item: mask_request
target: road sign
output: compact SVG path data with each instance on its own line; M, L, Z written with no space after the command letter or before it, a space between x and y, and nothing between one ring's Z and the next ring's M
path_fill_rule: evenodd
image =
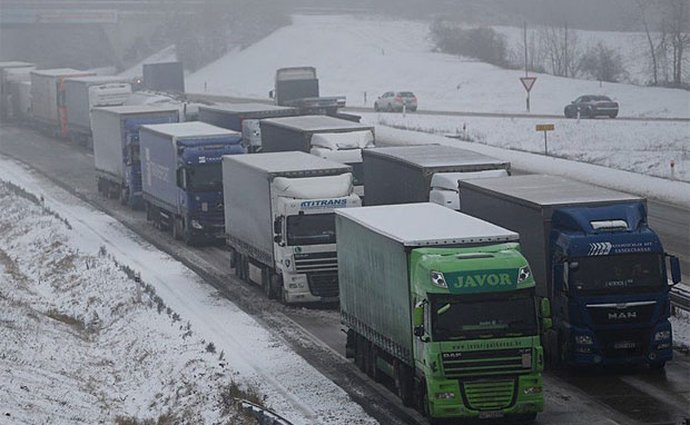
M536 127L536 131L551 131L555 130L555 125L553 124L537 124Z
M520 80L528 93L530 92L537 78L535 77L521 77Z

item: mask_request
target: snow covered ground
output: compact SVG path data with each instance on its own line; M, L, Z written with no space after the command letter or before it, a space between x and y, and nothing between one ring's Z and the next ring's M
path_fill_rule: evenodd
M233 382L257 394L269 406L296 424L376 424L344 391L328 380L248 315L220 295L187 268L140 239L108 215L98 212L12 161L0 158L1 177L43 199L33 204L0 186L0 314L2 347L0 351L0 424L73 423L112 423L118 416L153 420L164 414L176 418L176 423L244 423L233 418L234 411L223 411L222 394L231 394ZM139 273L142 285L130 279L114 262ZM62 219L48 213L54 210Z
M280 29L266 38L243 50L236 50L188 76L186 82L187 91L210 94L265 98L272 87L275 70L281 67L310 65L317 67L322 95L346 95L349 106L372 106L376 96L390 90L411 90L418 96L420 109L521 113L525 110L525 92L519 80L524 71L501 69L491 65L434 52L428 36L428 22L395 21L378 18L343 16L293 16L293 24ZM690 91L642 87L625 84L616 84L560 78L545 74L535 74L538 78L531 94L532 113L561 114L565 105L582 94L607 94L620 102L622 116L669 117L690 117Z
M679 180L690 183L690 122L671 122L598 120L567 120L519 119L484 117L459 117L412 114L366 114L366 119L373 123L443 135L454 134L481 144L528 152L544 154L544 133L536 131L536 124L555 123L555 129L547 134L547 149L549 155L662 178ZM671 161L675 164L672 170Z

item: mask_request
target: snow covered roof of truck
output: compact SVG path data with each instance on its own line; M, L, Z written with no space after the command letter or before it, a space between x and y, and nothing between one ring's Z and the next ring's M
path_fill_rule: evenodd
M517 176L470 180L459 182L460 188L468 187L485 192L491 192L502 198L514 198L520 203L540 206L589 205L608 203L635 202L644 201L641 197L594 185L558 176L548 175L521 175Z
M374 130L372 125L358 123L351 121L324 115L303 115L301 116L275 118L262 119L262 123L270 123L277 126L304 131L321 131L319 132L330 131L357 130Z
M198 121L189 121L191 122L174 123L158 124L144 125L142 128L161 134L167 135L178 139L187 138L192 138L220 136L241 135L238 132L226 129L202 122Z
M493 164L509 166L510 163L496 158L472 151L457 148L450 146L433 144L435 145L402 146L396 147L385 147L370 149L363 153L364 156L371 156L392 158L409 165L413 167L430 168L445 168L459 166L472 166Z
M92 111L96 113L103 112L122 115L131 114L165 112L179 112L179 107L176 105L168 105L164 106L160 105L122 105L124 106L101 107L93 108Z
M485 243L498 243L510 241L518 241L519 237L517 233L471 216L457 212L448 208L432 203L414 203L410 204L390 205L337 209L336 213L369 229L407 246L455 245Z
M43 76L48 76L57 77L73 75L77 76L80 75L86 76L89 75L95 75L95 72L84 71L68 68L55 68L57 69L38 70L34 70L30 72L33 74Z
M31 67L36 65L33 63L24 62L20 61L3 61L5 62L0 62L0 69L11 68L18 68Z
M66 81L74 81L86 83L93 83L97 84L104 83L126 83L131 82L126 78L115 76L97 76L89 76L71 77L66 79Z
M277 174L300 172L307 170L313 171L330 170L342 170L342 172L351 172L351 167L343 164L321 158L304 152L296 151L290 151L288 152L279 152L239 155L229 155L223 156L223 161L242 163L250 167L262 170L268 173Z
M198 108L203 109L232 112L233 113L247 113L269 111L274 111L297 112L296 108L291 107L260 103L222 103L224 104L207 105L203 105Z

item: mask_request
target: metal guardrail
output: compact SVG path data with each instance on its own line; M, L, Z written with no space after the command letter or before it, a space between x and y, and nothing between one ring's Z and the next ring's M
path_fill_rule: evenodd
M243 411L250 414L256 418L259 425L293 425L291 422L272 411L250 401L241 399L236 399L237 403Z

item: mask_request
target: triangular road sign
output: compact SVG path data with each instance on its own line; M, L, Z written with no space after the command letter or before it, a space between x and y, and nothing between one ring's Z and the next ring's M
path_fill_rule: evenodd
M530 91L534 84L537 78L535 77L521 77L520 80L522 83L527 92L531 92Z

